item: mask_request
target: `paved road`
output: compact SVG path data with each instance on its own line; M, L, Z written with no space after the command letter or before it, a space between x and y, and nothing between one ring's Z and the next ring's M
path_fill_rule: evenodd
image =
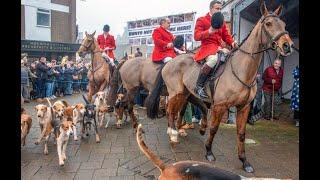
M26 110L33 116L33 126L26 140L26 146L21 147L21 179L39 179L43 180L48 179L52 180L57 179L61 180L78 179L88 180L93 179L122 179L135 180L152 179L159 176L159 172L147 158L139 151L131 125L131 123L127 123L122 129L115 129L114 120L111 121L107 129L101 128L101 142L96 144L94 134L86 139L79 141L75 141L71 137L67 149L67 158L65 166L59 168L56 147L53 143L53 138L49 142L49 155L43 155L43 145L35 145L34 143L40 133L39 127L33 107L37 104L33 102L25 105ZM283 178L290 177L294 179L298 179L299 173L299 154L298 143L284 144L265 144L262 142L258 145L247 145L246 150L247 158L255 168L255 174L247 174L242 169L242 165L237 157L236 138L236 129L221 127L216 135L213 146L213 152L217 159L213 164L217 167L234 172L247 177L266 177ZM139 110L140 116L140 123L144 124L145 134L145 138L147 145L167 163L172 163L181 160L191 160L206 161L204 157L205 151L204 144L206 136L202 137L198 132L198 126L193 130L188 130L189 135L184 138L180 138L181 142L173 150L168 142L168 137L166 133L167 120L164 118L153 120L147 119L144 114L143 110ZM80 94L64 98L72 104L82 101ZM246 137L250 138L250 134Z

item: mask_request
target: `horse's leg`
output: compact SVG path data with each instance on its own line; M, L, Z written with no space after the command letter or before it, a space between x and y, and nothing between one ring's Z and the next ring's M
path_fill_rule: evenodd
M201 127L200 127L199 131L201 135L204 135L206 130L207 124L207 110L208 110L206 106L203 102L203 101L197 98L191 94L188 99L188 101L192 103L194 105L200 108L200 109L202 113Z
M104 91L107 84L109 80L105 79L100 86L99 91Z
M185 130L186 129L180 129L182 126L182 120L186 110L188 104L189 103L185 102L182 107L181 111L179 113L178 120L177 118L176 126L178 130L180 136L187 136L187 134Z
M135 116L133 111L134 101L134 96L138 90L140 88L136 88L129 90L127 93L127 97L128 109L129 115L131 119L133 124L132 125L134 129L136 129L138 124L137 121L136 117Z
M184 93L181 93L177 94L168 100L168 105L168 126L167 133L168 133L170 137L170 141L177 143L178 141L178 133L176 129L175 124L174 122L177 117L178 114L181 110L183 105L186 104L186 100L187 98Z
M243 109L240 110L238 109L236 120L237 130L237 140L238 152L238 156L242 163L243 163L243 167L246 172L249 173L253 173L254 171L253 167L250 164L247 160L246 158L245 151L245 143L244 145L245 140L246 124L248 116L248 114L250 110L250 105L246 105Z
M123 113L123 109L125 108L121 107L117 107L119 108L116 108L116 117L117 123L116 121L117 128L120 128L122 123Z
M88 100L91 104L92 102L92 97L94 93L94 87L93 83L90 82L89 85L88 98Z
M94 124L96 139L96 143L100 143L100 137L98 131L97 125L96 118L94 118Z
M214 161L215 159L215 158L212 152L212 143L215 135L219 127L219 125L221 121L222 117L226 111L227 109L227 107L223 105L216 105L212 106L212 115L210 127L210 133L208 138L205 144L206 150L206 159L209 161Z

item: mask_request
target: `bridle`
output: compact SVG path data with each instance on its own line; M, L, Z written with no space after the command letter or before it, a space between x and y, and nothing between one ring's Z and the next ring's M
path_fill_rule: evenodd
M261 34L261 38L260 45L263 49L259 51L255 52L248 52L240 48L243 43L241 43L241 45L233 51L233 53L238 50L243 53L248 55L254 60L256 59L252 56L254 55L262 53L269 50L270 49L275 51L279 46L276 41L281 37L286 34L288 34L287 30L280 33L273 37L270 34L266 29L264 23L265 19L269 17L272 17L279 18L277 15L273 14L268 14L268 15L263 17L260 21L261 25L262 23ZM233 61L230 61L232 73L237 79L240 82L246 87L249 89L250 89L255 86L257 82L255 77L254 80L249 85L242 81L236 74L233 67L232 62ZM262 40L262 30L267 36L268 41L267 43L263 43ZM246 37L249 37L251 33L251 31L248 36Z

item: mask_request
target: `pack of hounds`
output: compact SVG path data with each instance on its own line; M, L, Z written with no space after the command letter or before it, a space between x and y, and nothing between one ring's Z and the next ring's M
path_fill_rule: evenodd
M100 143L100 137L98 129L102 127L106 114L110 114L104 127L107 128L110 120L112 116L112 112L107 105L106 99L107 95L106 92L101 91L96 94L93 104L89 102L84 95L83 98L86 103L78 103L71 106L66 100L57 100L52 104L49 99L46 99L49 105L39 104L34 107L36 115L40 128L40 135L34 144L38 145L44 140L44 154L48 155L48 142L52 133L54 136L54 143L57 146L58 160L60 166L64 166L65 162L67 158L66 153L67 146L70 136L73 136L73 141L78 141L77 129L77 125L80 124L81 134L81 138L85 138L88 136L92 125L94 129L96 137L96 142ZM248 178L217 168L211 164L198 161L180 161L167 165L156 155L148 148L143 139L143 135L144 131L140 123L136 132L136 137L137 145L144 154L160 171L160 175L158 179L168 180L175 179L187 180L196 179L212 179L217 180L222 179L239 180L243 179L252 180L278 180L273 178ZM32 125L32 119L31 117L22 106L21 111L21 144L24 146L28 134ZM116 127L121 128L123 113L127 116L126 107L123 103L125 98L124 94L117 94L116 107Z

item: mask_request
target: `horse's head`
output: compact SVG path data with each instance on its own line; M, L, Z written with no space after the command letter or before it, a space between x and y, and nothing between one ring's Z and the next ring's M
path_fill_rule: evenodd
M94 36L96 32L96 30L94 33L90 34L89 35L86 31L85 33L86 37L83 40L79 49L77 53L79 54L79 56L83 58L86 54L91 53L93 52L96 47L95 46L95 41L94 43L95 39Z
M290 37L288 33L285 29L286 24L282 21L279 17L282 11L282 5L279 6L273 13L269 13L264 2L263 2L260 9L262 16L260 20L261 26L261 31L263 32L262 36L261 41L262 44L266 44L279 53L283 56L287 56L293 52L292 48L293 44L293 42Z

